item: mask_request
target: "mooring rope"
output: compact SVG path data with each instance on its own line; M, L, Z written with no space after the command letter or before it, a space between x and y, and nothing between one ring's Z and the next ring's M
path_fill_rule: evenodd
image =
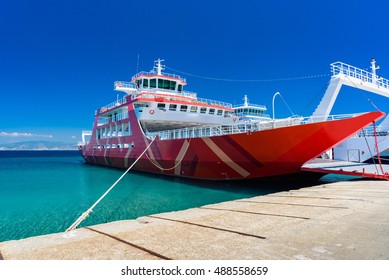
M87 218L90 213L94 208L116 185L132 168L138 161L146 152L149 148L156 138L154 138L145 149L134 162L116 181L97 201L86 211L64 232L67 232L73 230L84 220Z
M167 171L175 169L182 161L186 154L186 153L188 150L190 143L191 139L190 137L186 148L184 153L183 154L181 158L173 167L169 168L164 168L158 164L154 163L152 159L148 156L147 152L146 155L146 156L152 164L158 168L162 171Z

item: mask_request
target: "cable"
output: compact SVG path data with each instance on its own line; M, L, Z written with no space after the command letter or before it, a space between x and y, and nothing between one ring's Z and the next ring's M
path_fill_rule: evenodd
M282 81L299 80L317 78L326 77L331 75L329 74L321 74L311 75L296 77L281 78L263 79L235 79L223 78L204 76L198 75L185 72L169 67L165 66L165 68L185 75L203 79L219 81L230 82L275 82Z

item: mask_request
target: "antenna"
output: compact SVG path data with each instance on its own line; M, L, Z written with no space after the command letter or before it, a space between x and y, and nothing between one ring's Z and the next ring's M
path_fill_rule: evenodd
M139 63L139 54L138 52L137 59L137 64L136 73L138 73Z
M165 61L158 58L155 62L157 64L155 65L153 70L155 71L156 70L158 75L162 75L162 70L166 69L164 68L165 66L161 64L161 62Z
M244 95L244 99L243 97L244 102L244 106L246 106L247 108L248 104L248 100L247 95Z

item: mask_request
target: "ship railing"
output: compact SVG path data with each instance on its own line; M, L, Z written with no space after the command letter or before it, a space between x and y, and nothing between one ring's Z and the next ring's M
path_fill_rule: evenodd
M232 106L235 108L233 109L240 107L245 107L249 109L251 108L249 107L255 107L255 109L265 110L263 111L267 110L266 106L265 105L261 105L255 104L249 103L251 104L246 105L248 104L240 104Z
M123 112L115 114L109 115L103 117L99 117L98 121L97 126L105 125L106 124L111 123L122 120L126 119L130 116L129 115L128 111L123 111Z
M356 114L348 114L334 115L330 115L327 117L327 121L336 120L338 120L350 118L363 114L364 113L358 113ZM304 117L301 123L303 124L308 123L320 122L323 121L323 116L312 116L308 117Z
M178 92L174 90L167 89L153 88L143 88L141 92L136 95L139 96L139 94L143 95L148 94L153 95L157 95L159 94L165 96L181 96L193 98L197 98L197 93L189 91L186 91Z
M115 107L121 106L127 102L126 96L124 96L124 97L108 104L100 108L97 113L103 113Z
M196 97L196 93L188 92L184 92L179 94L169 95L161 93L153 93L153 91L148 91L136 95L137 98L156 98L156 99L160 98L166 100L175 101L179 101L199 103L199 107L201 104L215 106L219 106L228 108L232 108L232 104L220 101L202 98L198 98Z
M132 89L136 89L136 87L135 83L131 82L121 81L115 81L114 84L114 89L118 88L119 87L127 88Z
M157 137L161 140L182 139L191 138L208 137L242 133L248 133L277 128L293 126L303 124L313 123L316 121L311 117L302 117L297 116L293 117L266 121L252 121L244 122L228 125L207 125L170 130L153 132L152 133L148 132L147 136L151 138ZM353 117L361 114L347 114L345 115L335 115L329 116L328 120L339 120Z
M133 80L140 76L148 76L148 77L157 75L159 73L152 71L148 72L144 71L141 71L132 77L132 81ZM186 82L186 79L181 77L181 76L175 74L167 73L161 73L162 76L169 77L181 80L181 81Z
M220 101L208 99L200 98L199 99L198 97L197 102L202 103L204 103L208 105L213 105L225 107L230 108L232 108L232 104L230 103L228 103Z
M92 131L84 131L86 130L82 131L82 141L80 141L78 142L78 146L85 146L89 141L92 134Z
M244 113L236 113L235 112L236 116L241 117L246 117L248 118L253 117L257 117L270 118L270 115L269 114L261 113L248 113L250 114Z
M364 129L357 133L357 137L375 136L388 136L389 134L388 130L387 129L385 130L381 129L380 126L377 126L375 130L372 124L371 126L368 127Z
M341 74L362 80L362 81L371 83L375 84L380 87L388 88L389 90L389 80L381 77L379 76L373 77L373 75L371 72L355 67L342 62L336 62L331 64L331 71L333 76L335 76Z

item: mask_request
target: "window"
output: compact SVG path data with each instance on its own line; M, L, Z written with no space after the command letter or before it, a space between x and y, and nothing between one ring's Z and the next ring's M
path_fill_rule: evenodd
M160 79L158 79L158 88L162 89L163 88L163 84L164 80Z
M148 88L148 82L149 80L148 79L144 79L143 82L143 86L144 88Z
M165 108L166 104L164 103L158 103L157 106L158 109L161 110L165 110Z
M209 110L209 114L213 114L211 115L215 114L215 109L211 108Z
M170 104L169 106L169 110L172 111L176 111L177 107L177 105L175 104Z
M191 106L190 112L193 113L197 113L197 108L199 107L195 106Z
M182 85L180 83L178 86L178 92L182 92Z
M205 114L207 109L206 107L201 107L200 112L200 113Z
M150 79L150 88L156 88L156 79Z
M180 111L182 112L186 112L188 107L187 105L181 105Z
M122 134L126 135L130 135L132 134L130 122L126 122L122 124L123 126L124 133Z
M223 110L218 110L217 113L218 116L221 116L223 112Z
M174 81L170 81L170 85L169 89L171 90L175 90L176 84L176 82Z
M174 81L166 80L162 79L158 79L158 88L162 89L171 90L175 90L176 84L176 82Z

